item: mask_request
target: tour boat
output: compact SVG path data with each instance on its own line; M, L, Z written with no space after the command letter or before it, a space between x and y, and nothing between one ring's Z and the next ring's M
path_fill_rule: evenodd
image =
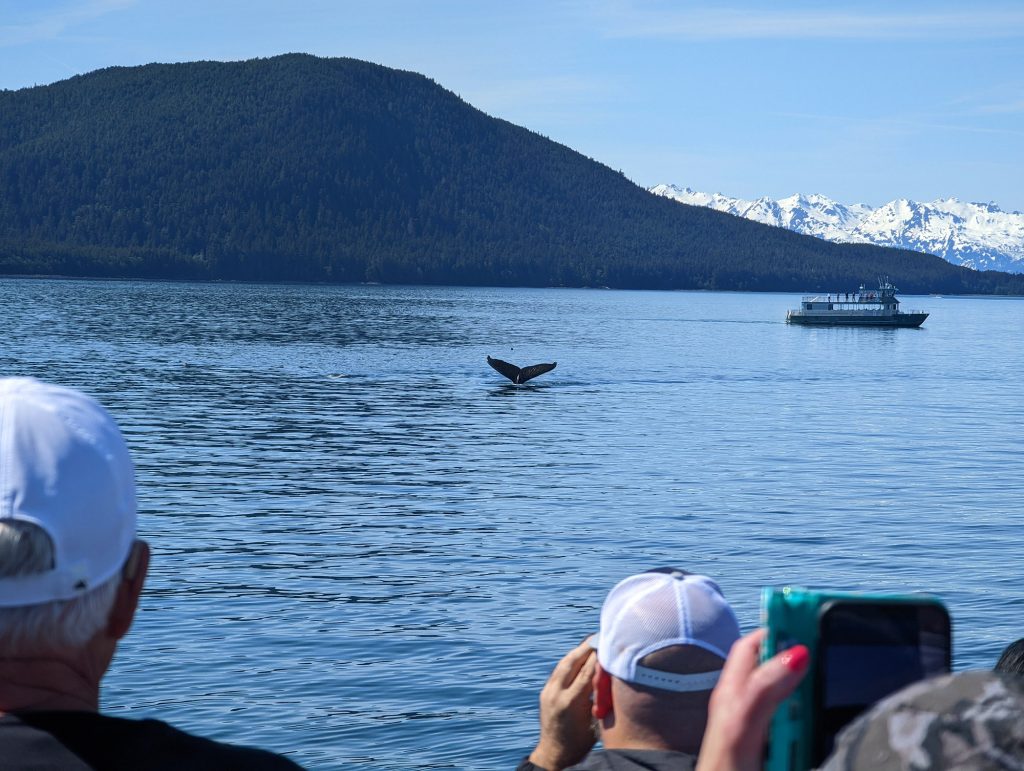
M919 311L904 312L899 310L900 301L896 297L897 288L887 280L880 281L878 290L869 290L862 284L857 292L837 293L802 297L801 308L787 311L787 323L806 325L845 325L899 327L919 327L930 314Z

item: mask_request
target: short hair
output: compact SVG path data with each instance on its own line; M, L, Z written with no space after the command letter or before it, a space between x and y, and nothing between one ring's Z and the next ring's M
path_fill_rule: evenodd
M121 577L118 572L114 577L75 598L32 605L0 608L0 655L9 655L44 649L83 646L107 623ZM40 527L28 521L8 519L0 521L0 580L41 573L52 569L54 564L54 550L52 538Z
M657 671L682 675L719 672L724 662L719 656L703 648L689 644L674 644L649 653L638 662L643 666ZM668 710L707 709L708 700L712 689L680 692L658 688L654 686L637 684L622 680L629 690L637 694L646 694L649 700L653 700Z
M628 714L632 723L646 731L648 735L683 743L694 748L699 747L706 725L711 690L679 692L661 689L647 685L640 685L616 678L618 682L616 709L623 714ZM696 645L680 644L662 648L647 655L640 660L640 665L656 670L678 674L690 674L715 671L721 668L723 661L718 655Z
M1004 673L1016 675L1024 675L1024 637L1012 643L1004 650L995 666L993 671L999 673Z

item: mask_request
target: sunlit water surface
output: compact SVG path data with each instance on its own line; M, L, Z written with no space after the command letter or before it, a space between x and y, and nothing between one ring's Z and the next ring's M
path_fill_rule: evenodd
M648 567L674 565L716 577L747 630L755 625L761 585L790 583L833 588L936 592L953 610L956 667L991 666L1002 646L1023 634L1022 471L1024 299L905 297L905 306L932 313L921 330L791 328L783 322L794 295L10 280L0 281L4 326L0 371L54 380L93 393L118 416L137 463L141 530L155 550L142 610L106 681L104 708L115 715L158 717L203 735L275 749L313 768L511 769L535 738L537 694L555 660L596 626L598 606L614 581ZM558 368L529 387L512 387L485 364L487 354L526 364L557 359Z

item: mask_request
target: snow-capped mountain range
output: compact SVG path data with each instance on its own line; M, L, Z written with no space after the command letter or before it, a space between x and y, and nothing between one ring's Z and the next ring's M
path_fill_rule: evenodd
M970 203L951 198L922 203L899 198L875 209L863 204L844 205L822 195L795 195L778 200L763 197L753 201L700 192L661 183L649 191L688 204L708 207L770 225L787 228L800 233L838 242L865 243L902 248L938 255L952 263L982 270L995 270L1024 273L1024 213L1004 211L994 204Z

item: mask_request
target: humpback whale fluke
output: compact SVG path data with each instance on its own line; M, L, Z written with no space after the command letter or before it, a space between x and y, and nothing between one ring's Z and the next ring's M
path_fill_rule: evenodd
M487 361L490 366L516 384L522 384L529 380L552 370L556 367L557 362L537 364L521 368L505 361L488 356Z

